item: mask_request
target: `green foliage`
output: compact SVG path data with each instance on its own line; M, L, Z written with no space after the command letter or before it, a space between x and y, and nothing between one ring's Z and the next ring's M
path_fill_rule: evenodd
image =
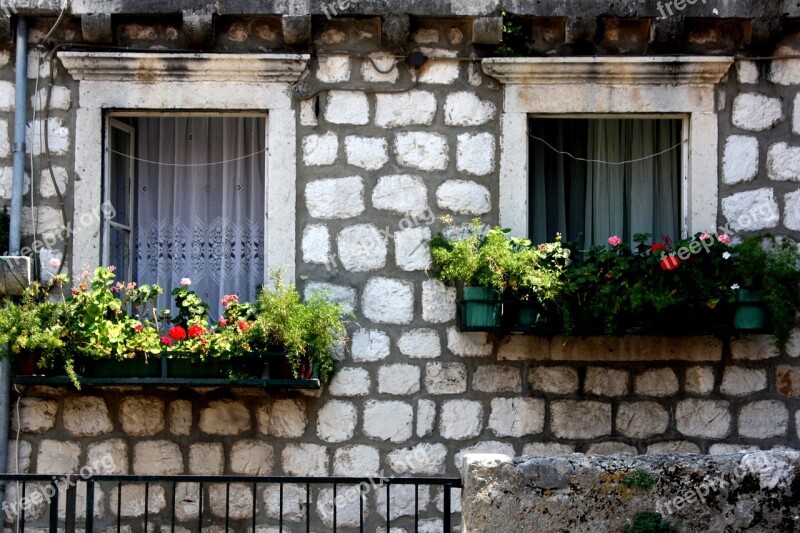
M678 533L678 528L664 520L660 514L655 512L637 512L634 516L633 523L625 526L623 530L624 533Z
M533 44L529 39L524 27L524 19L507 13L503 11L503 37L501 45L495 51L496 55L503 57L511 57L528 56L533 55L534 50Z
M647 490L653 486L654 480L648 472L642 469L636 469L626 475L623 481L626 486L630 488L633 487L638 487Z
M258 298L255 309L255 320L249 331L248 340L253 344L281 345L285 347L290 365L296 377L305 358L316 362L321 381L326 382L333 373L334 365L333 352L337 343L345 341L346 335L343 319L344 312L341 306L328 300L322 295L316 295L303 302L294 285L283 283L279 273L273 276L273 286L263 288Z
M748 289L759 292L764 303L774 332L775 345L780 349L785 348L792 329L796 323L796 314L800 308L800 254L796 244L787 239L777 239L772 235L746 238L734 249L735 283L743 289Z
M447 284L454 284L458 279L468 286L479 286L491 288L499 292L505 289L507 282L504 269L512 252L511 243L507 237L508 231L495 228L484 234L480 219L474 219L465 229L464 234L460 239L452 240L440 234L432 239L430 245L433 262L438 267L437 278Z

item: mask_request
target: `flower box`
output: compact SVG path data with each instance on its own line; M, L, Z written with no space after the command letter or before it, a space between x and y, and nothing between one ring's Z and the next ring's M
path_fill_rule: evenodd
M161 376L162 370L162 363L160 357L138 355L137 356L121 360L103 359L85 359L80 362L77 369L79 375L91 378L148 378Z

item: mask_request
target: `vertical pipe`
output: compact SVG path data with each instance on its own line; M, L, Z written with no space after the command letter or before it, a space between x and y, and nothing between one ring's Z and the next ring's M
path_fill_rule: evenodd
M25 143L26 124L28 27L25 17L18 17L17 22L16 38L15 89L15 111L13 155L13 173L9 239L9 252L12 256L20 252L22 208L24 189ZM5 473L7 469L10 410L10 391L11 387L10 372L10 359L7 357L0 360L0 473ZM0 509L5 501L5 484L0 484Z

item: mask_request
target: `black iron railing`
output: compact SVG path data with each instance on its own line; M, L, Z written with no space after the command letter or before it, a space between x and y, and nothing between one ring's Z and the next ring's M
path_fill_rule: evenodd
M223 528L227 531L256 531L260 527L277 527L279 531L336 531L340 529L364 531L367 526L373 531L379 526L385 526L387 533L394 526L417 532L422 525L441 519L440 531L451 532L454 527L452 490L461 488L461 480L456 477L429 478L425 477L300 477L206 476L184 475L156 476L123 475L61 476L25 474L0 474L0 484L5 484L6 497L3 509L6 526L13 531L47 530L51 532L98 531L116 531L147 532L151 526L170 526L170 532L179 527L200 532L209 527ZM190 511L179 513L179 485L183 491L191 486ZM403 491L401 502L393 501L392 492ZM436 504L430 492L436 492ZM413 509L408 498L413 496Z

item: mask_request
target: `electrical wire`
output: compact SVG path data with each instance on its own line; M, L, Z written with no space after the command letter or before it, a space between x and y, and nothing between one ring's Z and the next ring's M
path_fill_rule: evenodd
M631 160L616 162L612 162L603 160L589 159L578 157L568 152L560 150L554 147L545 140L539 137L529 134L529 137L541 142L553 151L557 153L568 157L576 161L614 166L620 166L628 164L635 163L655 158L675 150L687 142L686 141L682 141L671 147L657 153Z
M112 153L142 163L166 167L189 167L206 167L225 164L242 160L262 154L266 152L268 148L265 148L246 155L230 159L220 161L205 163L192 163L188 164L172 163L165 163L158 161L144 159L115 150L108 150Z

